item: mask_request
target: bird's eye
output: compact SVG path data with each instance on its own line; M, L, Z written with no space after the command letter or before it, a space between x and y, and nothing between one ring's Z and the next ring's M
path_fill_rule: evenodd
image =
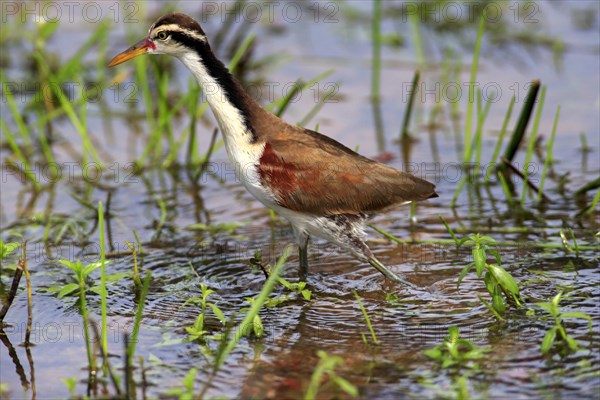
M168 36L166 32L162 31L158 33L157 36L160 40L166 40Z

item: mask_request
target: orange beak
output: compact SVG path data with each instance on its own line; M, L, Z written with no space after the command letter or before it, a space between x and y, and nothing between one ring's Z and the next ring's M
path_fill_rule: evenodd
M154 44L147 38L145 38L140 41L121 53L116 56L112 59L108 65L110 67L112 67L122 63L133 58L146 53L149 48L155 48Z

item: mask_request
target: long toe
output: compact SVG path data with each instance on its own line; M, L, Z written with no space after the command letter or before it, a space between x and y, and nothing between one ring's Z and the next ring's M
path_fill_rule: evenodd
M380 272L387 278L394 282L403 284L413 289L418 290L419 288L415 285L401 278L396 274L390 270L375 258L373 257L368 260L370 264L374 267Z

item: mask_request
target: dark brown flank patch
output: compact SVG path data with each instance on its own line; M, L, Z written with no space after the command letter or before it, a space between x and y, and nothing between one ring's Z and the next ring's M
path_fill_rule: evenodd
M318 196L321 192L318 183L321 172L320 168L300 168L295 164L288 162L273 151L271 144L266 143L263 153L259 161L258 169L261 182L272 190L275 194L279 204L285 207L292 208L291 202L293 195L299 192Z

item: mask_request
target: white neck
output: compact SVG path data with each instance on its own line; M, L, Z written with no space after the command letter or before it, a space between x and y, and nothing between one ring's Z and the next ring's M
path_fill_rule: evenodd
M245 124L241 111L228 101L227 96L223 88L208 72L195 53L185 53L179 58L192 73L201 87L209 105L213 111L223 135L230 159L231 157L229 146L234 145L233 141L238 144L247 143L251 140L252 136Z
M228 156L236 171L238 178L254 196L271 208L275 203L273 195L267 189L260 185L260 178L258 174L257 167L265 146L265 142L255 142L253 132L245 125L243 113L229 101L223 87L210 75L205 67L199 60L197 55L192 53L186 53L179 58L192 73L200 85L221 129Z

